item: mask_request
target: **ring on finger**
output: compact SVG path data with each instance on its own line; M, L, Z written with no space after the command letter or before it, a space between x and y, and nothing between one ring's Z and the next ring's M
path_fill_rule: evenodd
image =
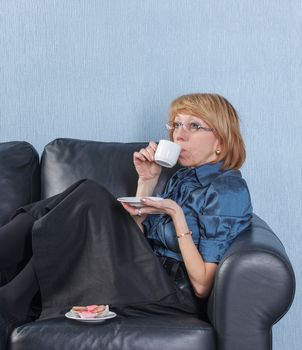
M142 215L141 209L137 209L137 216L141 217Z

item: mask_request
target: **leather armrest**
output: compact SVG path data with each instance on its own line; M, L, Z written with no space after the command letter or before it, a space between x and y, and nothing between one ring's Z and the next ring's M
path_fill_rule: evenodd
M218 267L213 290L209 300L208 309L209 317L216 331L219 350L235 350L239 349L252 350L258 350L271 349L271 326L284 315L291 305L295 291L295 279L293 269L282 244L266 223L254 214L250 229L242 233L235 241L220 263Z
M9 142L0 143L0 227L6 224L14 214L18 207L34 202L40 198L40 176L39 155L33 146L27 142L21 141L13 141ZM23 266L27 260L24 261L17 266L12 266L4 270L0 270L0 286L5 284L10 281Z
M7 223L14 212L18 207L32 202L38 200L40 196L40 178L39 157L37 152L33 146L27 142L17 141L0 143L0 226L1 226Z

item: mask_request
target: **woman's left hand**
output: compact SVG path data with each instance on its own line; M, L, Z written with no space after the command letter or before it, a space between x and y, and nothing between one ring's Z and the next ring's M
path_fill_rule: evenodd
M141 200L144 206L140 208L136 208L132 206L127 203L121 203L124 208L133 218L139 226L142 231L144 231L143 229L142 222L144 221L148 214L165 214L170 216L174 222L177 218L182 217L184 220L184 215L182 209L175 201L168 199L156 200L152 200L148 198L142 198Z
M139 216L142 217L142 215L141 210L127 203L123 203L123 202L121 203L125 210L133 217ZM145 214L143 218L147 217L146 216Z
M141 200L144 204L144 205L139 212L143 215L148 214L164 214L169 215L172 219L178 214L176 213L182 212L182 208L174 201L170 199L154 200L147 198L142 198Z

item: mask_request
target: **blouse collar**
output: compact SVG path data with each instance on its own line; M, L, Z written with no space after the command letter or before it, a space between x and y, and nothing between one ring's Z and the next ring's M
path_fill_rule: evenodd
M223 170L221 170L222 164L223 166L223 161L222 161L215 163L211 163L205 164L195 168L195 173L198 180L201 184L203 186L205 186L212 182L213 178L214 178L223 173Z
M215 163L207 163L195 168L182 168L175 174L177 179L180 180L184 178L195 177L199 181L202 186L206 186L212 182L214 178L223 173L224 172L221 168L223 164L223 160L219 162Z

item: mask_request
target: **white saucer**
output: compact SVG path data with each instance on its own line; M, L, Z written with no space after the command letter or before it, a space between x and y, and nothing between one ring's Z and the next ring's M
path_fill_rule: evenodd
M140 208L146 205L142 202L141 201L141 197L121 197L116 199L118 200L118 201L130 204L132 206L138 208ZM164 199L160 197L155 197L147 196L149 197L144 197L155 201L159 201Z
M98 323L103 322L109 319L116 317L118 315L115 313L110 311L104 316L97 317L91 318L81 318L70 311L65 314L65 316L69 319L76 320L76 321L88 323Z

